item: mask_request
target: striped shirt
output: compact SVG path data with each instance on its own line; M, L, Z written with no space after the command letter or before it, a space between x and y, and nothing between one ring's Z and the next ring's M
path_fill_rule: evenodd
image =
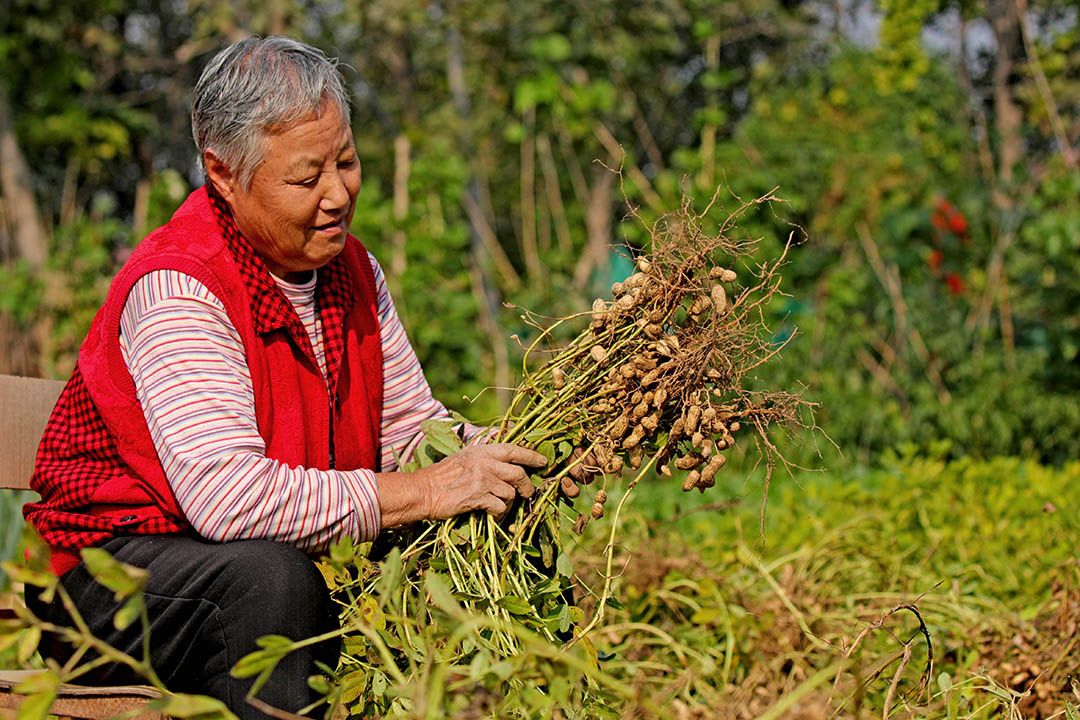
M217 542L260 538L289 543L310 552L321 551L337 538L348 535L361 540L374 539L382 524L375 473L364 469L344 471L291 467L265 456L265 445L258 431L254 408L254 391L241 340L222 303L199 282L177 271L159 270L140 278L128 296L121 319L121 347L166 477L187 519L198 534ZM371 257L377 286L384 389L380 455L382 472L396 471L399 458L410 458L421 438L419 423L428 418L449 418L449 412L434 398L397 314L378 263ZM316 276L306 283L294 284L275 278L305 326L324 376L325 362L321 323L315 300Z

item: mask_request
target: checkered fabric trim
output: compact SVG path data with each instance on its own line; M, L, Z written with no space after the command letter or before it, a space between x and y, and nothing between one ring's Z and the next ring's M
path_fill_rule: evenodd
M114 536L114 518L87 515L84 510L92 504L92 497L103 481L122 472L126 466L119 454L112 436L93 403L80 370L77 366L72 377L59 398L58 405L46 427L38 453L39 462L35 470L35 487L48 503L28 503L24 513L51 547L75 550L100 543ZM149 518L139 526L139 532L149 534L181 532L186 526L165 518Z
M317 368L318 366L309 336L295 310L272 277L263 261L236 225L231 209L209 183L207 188L212 208L250 295L256 332L265 333L284 328ZM328 386L334 388L343 357L344 347L343 322L348 309L356 303L356 289L340 258L336 258L318 271L316 298L322 323L324 348Z

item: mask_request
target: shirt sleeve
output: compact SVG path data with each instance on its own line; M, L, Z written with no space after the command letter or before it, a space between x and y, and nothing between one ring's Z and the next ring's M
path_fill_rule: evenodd
M267 457L254 412L254 392L241 341L221 302L196 280L176 271L155 271L138 280L130 294L121 317L121 348L167 479L187 520L200 535L218 542L243 539L269 539L291 544L311 553L323 550L336 539L348 535L363 541L373 539L380 529L381 515L374 473L368 470L330 471L293 467Z
M383 271L374 256L369 253L375 277L382 349L383 354L384 396L381 429L381 468L385 471L393 471L410 459L423 437L419 424L428 419L450 419L450 413L434 396L403 327L389 292ZM466 441L487 433L488 428L467 424L464 430Z

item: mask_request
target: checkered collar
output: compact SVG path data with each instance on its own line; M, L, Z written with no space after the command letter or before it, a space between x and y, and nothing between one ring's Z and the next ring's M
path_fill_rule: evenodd
M266 334L281 329L285 329L299 349L318 367L308 334L295 310L272 277L265 263L236 225L231 208L209 182L206 187L214 215L238 268L251 302L252 315L256 332ZM340 366L344 347L343 326L345 316L358 300L356 296L356 285L348 273L340 257L336 257L317 273L316 300L322 322L324 349L328 380L333 384Z

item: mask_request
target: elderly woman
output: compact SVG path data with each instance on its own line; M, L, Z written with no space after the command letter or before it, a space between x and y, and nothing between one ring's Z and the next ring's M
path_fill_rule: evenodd
M431 392L400 323L376 260L348 233L362 176L351 130L347 98L335 65L316 49L293 40L272 37L247 39L223 51L207 66L194 92L191 124L208 183L188 198L169 222L144 240L117 275L81 349L78 364L51 417L40 448L33 484L42 497L24 513L52 549L52 565L97 636L136 656L141 653L139 627L117 632L110 619L116 607L110 592L95 583L80 561L79 549L100 545L121 561L147 569L153 667L171 690L211 694L243 717L261 717L244 699L250 683L229 677L229 670L264 634L311 637L337 627L325 586L310 557L344 535L370 541L382 528L476 510L503 513L515 496L533 493L524 466L541 466L544 456L511 445L477 444L419 472L400 472L395 459L411 455L423 419L448 416ZM327 643L290 655L257 697L273 706L294 712L312 700L306 681L319 660L333 667L338 645ZM29 606L48 619L65 621L64 611L29 593ZM105 666L94 679L107 683L130 682L122 667Z

